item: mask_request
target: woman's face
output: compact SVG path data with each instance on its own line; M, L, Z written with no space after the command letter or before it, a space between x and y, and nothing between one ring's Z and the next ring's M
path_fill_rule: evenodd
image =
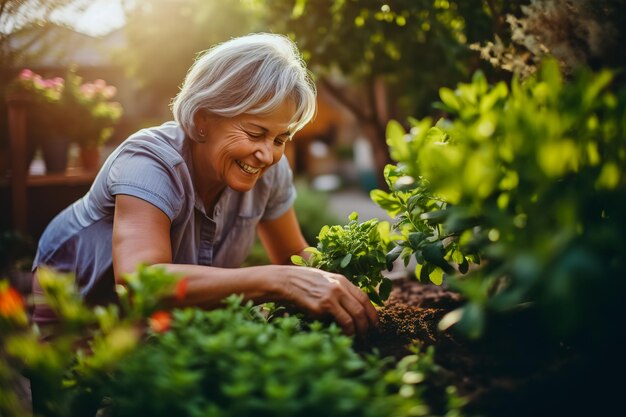
M290 101L286 101L274 111L265 115L252 115L244 114L231 118L227 118L211 115L199 116L196 120L196 127L204 129L206 141L196 147L197 165L194 170L201 179L203 184L210 186L216 185L220 186L227 185L234 190L244 192L250 190L267 169L278 162L284 153L286 142L292 137L288 127L295 113L295 105Z

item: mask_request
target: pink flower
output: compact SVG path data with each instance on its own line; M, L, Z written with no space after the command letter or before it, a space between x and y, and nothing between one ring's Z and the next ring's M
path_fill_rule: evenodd
M29 69L24 69L20 72L19 77L20 79L24 80L28 80L32 79L35 74Z
M117 88L114 86L108 85L102 90L102 94L105 99L109 99L115 96L117 92Z
M64 79L60 77L56 77L51 80L54 85L57 86L63 86L64 84Z
M93 82L93 83L95 87L96 91L101 92L107 85L105 81L101 79L98 79Z
M87 98L91 98L95 95L96 91L96 88L94 84L90 83L86 83L82 85L81 84L80 90L83 95Z

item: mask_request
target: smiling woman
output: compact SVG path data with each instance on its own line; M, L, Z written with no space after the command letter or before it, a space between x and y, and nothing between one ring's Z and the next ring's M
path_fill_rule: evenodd
M295 198L292 174L283 152L292 135L310 121L315 112L316 90L296 45L285 36L268 34L253 34L216 45L198 58L190 70L172 106L175 121L137 132L121 144L105 162L89 193L54 219L42 236L34 264L35 268L45 265L75 274L82 294L90 303L103 303L115 301L114 282L124 284L124 274L134 272L138 264L159 265L174 273L187 276L188 287L184 301L171 296L171 305L220 306L223 298L234 293L258 302L275 301L287 303L319 316L333 316L347 334L364 333L377 321L376 312L366 295L342 275L287 264L292 255L307 256L303 251L308 245L303 237L292 206ZM274 265L240 268L253 243L256 231ZM34 315L35 322L54 321L45 306L37 305ZM35 269L34 290L40 292Z

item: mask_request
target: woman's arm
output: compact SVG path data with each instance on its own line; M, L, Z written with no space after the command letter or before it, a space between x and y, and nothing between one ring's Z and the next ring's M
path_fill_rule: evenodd
M163 212L148 202L132 196L117 195L113 229L113 264L116 280L120 280L123 274L133 272L139 263L164 266L168 271L186 276L188 283L185 300L176 302L171 298L171 305L196 305L209 308L220 306L223 299L231 294L243 294L244 298L257 302L278 301L290 302L318 316L333 315L346 334L365 333L370 325L377 323L376 313L366 294L351 284L345 277L311 268L281 265L275 265L230 269L193 265L180 265L172 263L170 236L170 220ZM271 239L271 232L277 224L289 220L279 218L277 223L265 228L265 239ZM276 245L273 256L278 256L282 250Z

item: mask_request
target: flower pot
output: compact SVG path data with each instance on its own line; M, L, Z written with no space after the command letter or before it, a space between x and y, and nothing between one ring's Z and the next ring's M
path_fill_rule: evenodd
M88 171L94 171L98 169L100 165L100 148L95 147L86 147L80 146L80 159L83 170Z
M46 174L60 173L64 173L67 167L69 147L70 143L69 139L58 136L51 136L41 140L41 147L46 168Z

